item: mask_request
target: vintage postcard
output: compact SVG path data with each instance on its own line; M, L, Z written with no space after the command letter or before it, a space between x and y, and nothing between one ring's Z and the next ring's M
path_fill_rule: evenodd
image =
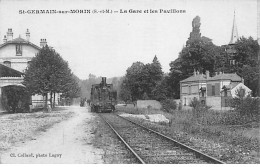
M260 75L259 71L260 57L259 46L260 40L260 2L256 0L52 0L0 0L0 164L174 164L260 164L259 106L260 102Z

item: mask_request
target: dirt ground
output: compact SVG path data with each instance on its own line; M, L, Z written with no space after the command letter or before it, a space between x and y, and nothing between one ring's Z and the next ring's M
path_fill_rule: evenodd
M0 163L13 164L13 163L20 164L25 164L23 163L33 164L38 163L36 164L57 163L61 164L82 163L89 163L93 164L98 163L103 163L102 155L104 154L102 149L93 146L92 142L94 135L92 132L94 124L92 120L95 117L93 113L90 113L86 107L80 107L68 107L67 109L71 111L75 112L74 116L71 118L55 125L34 140L29 141L19 145L3 153L0 158Z

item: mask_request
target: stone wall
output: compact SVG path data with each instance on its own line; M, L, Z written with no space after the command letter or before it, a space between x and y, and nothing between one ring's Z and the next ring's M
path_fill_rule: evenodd
M137 103L137 108L148 108L146 107L150 106L154 109L161 109L162 106L161 106L160 102L159 102L155 100L138 100Z
M207 106L211 106L211 110L212 109L220 110L221 108L221 96L208 96L206 99L206 104Z

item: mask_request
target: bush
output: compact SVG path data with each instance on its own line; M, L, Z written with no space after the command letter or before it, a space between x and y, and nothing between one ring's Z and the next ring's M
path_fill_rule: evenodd
M235 108L234 109L234 112L236 112L239 114L241 121L242 122L246 123L252 121L259 121L259 111L260 99L258 98L254 98L249 95L246 96L245 97L243 93L240 92L244 92L246 91L242 88L236 91L236 97L232 99L231 100L231 107Z
M177 103L172 99L165 99L167 100L162 100L161 103L163 109L164 109L168 112L172 111L170 110L175 110L177 107Z
M196 118L198 118L205 115L205 112L209 112L207 111L211 108L210 107L206 105L201 103L198 99L194 97L189 106L193 108L193 113Z
M7 86L3 88L2 92L3 96L0 103L2 103L3 106L5 110L6 110L10 113L24 112L28 112L29 111L30 97L29 93L27 91L24 87L12 86Z

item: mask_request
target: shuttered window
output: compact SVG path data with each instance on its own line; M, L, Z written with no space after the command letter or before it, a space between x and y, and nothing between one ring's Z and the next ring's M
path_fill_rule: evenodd
M212 85L212 96L215 96L215 85Z
M211 84L207 84L207 96L212 96L212 85Z
M220 94L220 83L215 83L215 95L219 96Z

